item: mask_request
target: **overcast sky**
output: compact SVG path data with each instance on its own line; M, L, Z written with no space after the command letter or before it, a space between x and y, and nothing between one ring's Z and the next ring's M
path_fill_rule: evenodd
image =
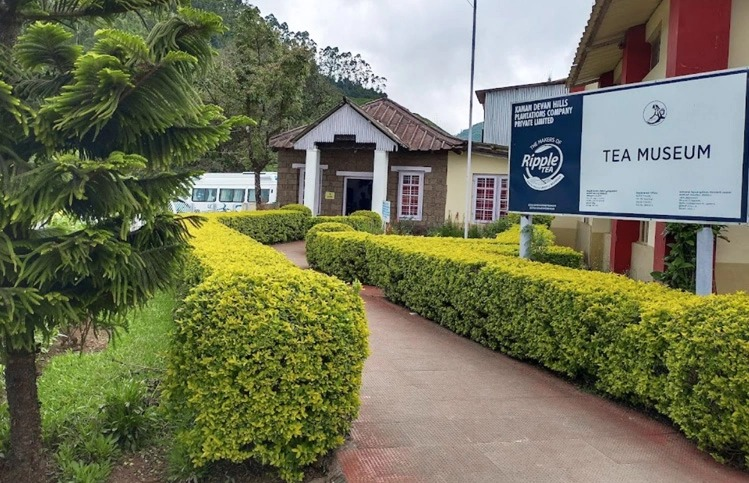
M336 46L343 50L361 54L372 66L375 73L388 79L387 90L388 96L413 111L429 118L448 131L456 133L468 126L468 108L471 20L472 8L467 0L251 0L265 15L272 13L281 21L287 22L292 30L308 31L319 46ZM537 82L566 77L576 48L591 10L593 0L479 0L476 78L476 90L509 85ZM483 110L477 101L473 122L483 121Z

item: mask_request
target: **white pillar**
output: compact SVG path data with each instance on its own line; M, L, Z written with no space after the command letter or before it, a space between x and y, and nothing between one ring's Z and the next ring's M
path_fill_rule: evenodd
M532 216L528 215L522 215L520 221L520 225L521 231L520 238L519 257L525 259L529 259L531 255L532 241Z
M697 234L697 249L696 272L696 294L704 296L712 294L714 277L713 268L713 260L715 237L711 226L704 226Z
M373 180L372 203L372 211L377 212L382 218L383 212L383 204L387 198L389 167L389 155L387 151L380 150L376 150L374 154ZM390 220L382 220L387 224Z
M314 148L306 150L305 176L304 199L304 205L312 210L313 215L318 215L317 208L319 205L317 198L319 194L318 188L320 168L320 151Z

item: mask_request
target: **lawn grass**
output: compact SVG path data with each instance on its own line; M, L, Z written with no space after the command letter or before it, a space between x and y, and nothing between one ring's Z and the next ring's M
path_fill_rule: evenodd
M140 380L151 386L161 380L166 368L171 332L173 328L172 312L175 300L171 294L160 293L144 308L134 313L130 318L128 330L120 332L106 349L99 353L83 354L70 353L54 357L48 364L38 382L39 394L42 405L43 425L46 439L53 441L61 425L69 425L76 416L84 418L95 417L99 412L100 406L105 403L106 395L130 380Z
M159 435L165 424L157 414L159 385L165 374L173 324L174 295L160 292L146 307L130 314L127 332L123 331L101 352L80 355L72 352L54 356L45 367L38 383L41 404L45 445L52 456L57 470L56 478L67 481L105 481L111 471L113 464L122 452L135 450ZM0 438L7 437L7 404L0 413Z

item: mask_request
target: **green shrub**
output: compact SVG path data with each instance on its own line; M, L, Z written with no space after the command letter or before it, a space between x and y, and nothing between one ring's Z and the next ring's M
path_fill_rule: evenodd
M512 222L506 217L502 217L492 222L484 224L473 224L469 226L468 238L472 239L485 238L493 238L506 230L512 226ZM430 230L426 236L438 237L459 238L464 238L464 225L459 219L447 218L443 224Z
M104 403L101 407L103 432L111 436L120 447L132 451L137 450L148 436L154 429L156 421L155 409L149 404L147 388L143 381L130 379L122 382L107 394Z
M330 277L296 268L279 253L210 219L204 226L194 231L194 256L205 266L201 282L192 288L177 312L175 342L166 384L169 407L176 421L186 422L179 432L178 441L197 469L220 459L239 463L250 458L277 468L283 479L301 481L303 468L342 443L359 408L359 394L363 364L367 354L367 331L362 302L355 290Z
M334 222L326 222L324 223L317 224L310 228L305 236L305 240L308 241L321 232L351 232L356 231L353 227L349 225L344 223Z
M312 217L312 210L306 206L301 204L289 204L281 207L280 210L284 210L295 211L303 213L308 216Z
M359 216L367 218L374 224L382 225L383 220L379 214L373 211L369 210L359 210L352 213L351 216Z
M534 248L551 246L554 245L556 237L550 229L543 225L531 225L532 233L532 245ZM495 239L499 244L519 245L520 241L521 230L520 225L512 225L509 229L497 235Z
M550 228L551 224L554 220L554 216L550 215L533 215L532 222L535 225L544 225ZM512 224L520 224L521 214L511 213L506 216L507 220Z
M316 250L329 254L320 269L349 278L365 279L383 288L387 297L459 334L520 359L534 360L550 369L576 379L616 397L652 407L668 417L703 448L720 457L742 464L749 453L749 334L749 297L744 294L701 298L656 284L639 282L618 275L552 266L503 255L497 244L487 241L443 240L369 236L362 234L322 233L315 238ZM359 273L352 273L351 255L362 251L366 260Z
M218 221L238 232L250 237L263 244L274 244L302 240L307 231L310 218L307 214L296 209L240 212L228 214L222 214L216 217Z
M360 211L348 216L320 216L312 217L309 222L309 227L324 223L341 223L346 224L359 231L375 234L383 234L383 226L378 214L366 211ZM362 215L362 213L371 213L368 215Z

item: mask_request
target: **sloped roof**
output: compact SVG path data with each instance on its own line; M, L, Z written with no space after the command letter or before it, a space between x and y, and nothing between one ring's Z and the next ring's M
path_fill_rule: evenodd
M514 89L519 89L540 87L556 85L565 84L567 80L565 77L564 79L560 79L528 84L515 85L479 90L476 91L477 98L482 105L485 103L485 96L489 93L499 92Z
M592 8L591 14L577 49L575 57L568 78L568 87L585 84L596 81L601 74L613 70L621 59L621 49L628 29L647 22L662 0L596 0Z
M276 149L293 149L295 142L323 122L335 112L345 105L349 105L402 148L409 151L433 151L461 149L465 142L410 111L401 105L387 98L381 98L363 105L359 106L344 98L343 102L333 110L310 125L299 127L272 137L270 141L270 147Z

